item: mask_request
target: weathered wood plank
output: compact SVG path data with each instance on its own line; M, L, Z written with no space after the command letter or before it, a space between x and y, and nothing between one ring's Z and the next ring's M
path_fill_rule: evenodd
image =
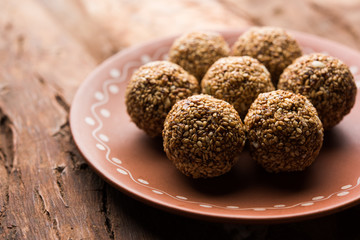
M165 0L149 1L144 0L132 1L121 1L113 0L90 2L85 0L81 0L82 6L87 15L97 23L105 32L116 46L116 50L127 46L136 44L157 38L182 33L186 31L197 29L217 29L237 27L243 27L249 25L248 20L231 13L217 1L195 1L191 0L177 1L170 1Z
M360 30L359 26L360 22L360 18L359 14L360 4L358 1L334 1L330 2L323 0L289 1L285 2L281 0L268 1L258 0L243 0L239 1L233 0L220 0L223 6L233 13L246 18L250 20L252 24L259 25L264 25L277 26L295 30L309 33L327 38L344 44L354 48L359 49Z
M1 35L1 45L0 56L3 61L0 68L0 75L2 90L0 98L0 106L3 122L6 127L2 128L1 140L2 158L7 174L1 178L1 189L5 190L1 201L2 205L1 224L3 230L0 234L2 238L41 239L108 239L109 235L105 226L105 216L102 210L102 190L105 183L87 167L71 139L67 121L69 106L63 92L74 91L83 78L78 78L79 71L84 77L89 69L95 65L96 61L81 45L49 19L43 8L35 2L28 1L18 5L14 2L2 2L2 9L7 9L5 17L3 14L0 24L5 30L7 35ZM53 50L66 51L66 55L59 58L58 52ZM13 147L9 149L4 147L9 142L13 142ZM77 83L68 84L68 78ZM21 21L13 16L22 16ZM33 30L28 26L36 26ZM12 149L13 154L7 153ZM71 99L73 93L67 97ZM12 130L10 135L8 128ZM77 65L79 69L73 68Z

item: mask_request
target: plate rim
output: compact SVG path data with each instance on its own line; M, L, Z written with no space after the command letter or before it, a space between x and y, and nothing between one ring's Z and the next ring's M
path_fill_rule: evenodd
M152 197L128 186L119 184L119 180L113 176L104 173L104 168L98 164L94 163L82 147L76 134L76 130L74 126L76 113L74 113L74 103L79 101L80 93L94 77L105 67L125 55L134 51L138 51L159 42L166 42L179 36L181 34L176 34L169 36L155 39L139 44L134 45L128 48L122 50L108 58L91 71L78 88L72 102L69 115L69 120L70 128L75 144L86 161L93 170L107 182L113 186L131 197L154 207L184 216L205 220L238 223L278 223L304 220L323 216L349 208L360 203L360 195L351 199L317 209L303 212L280 215L257 216L253 215L243 214L239 211L240 214L229 214L225 215L221 213L204 212L203 210L197 210L191 209L177 205L168 203ZM294 35L298 41L299 36L302 40L309 39L324 43L329 44L337 48L352 52L352 55L360 59L360 52L347 46L345 46L340 43L311 34L285 29L285 30ZM233 29L211 30L218 32L223 35L234 33L242 34L248 27L245 28Z

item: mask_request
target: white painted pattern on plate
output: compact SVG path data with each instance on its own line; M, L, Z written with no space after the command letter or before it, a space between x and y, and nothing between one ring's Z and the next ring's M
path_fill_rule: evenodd
M119 168L118 169L117 167L117 171L122 174L125 175L129 174L124 170Z
M357 66L353 65L349 67L350 70L353 75L356 75L357 74L359 69L358 68Z
M226 208L231 209L238 209L240 207L236 206L226 206Z
M344 196L350 193L348 191L344 191L339 193L338 192L337 196Z
M92 126L96 124L94 123L96 123L94 119L90 117L85 117L85 119L84 119L86 123Z
M97 143L96 146L99 150L103 151L107 149L101 144Z
M142 55L141 57L141 60L142 64L145 64L151 61L151 60L150 56L149 56L145 54L146 55Z
M114 94L116 94L120 91L119 90L118 86L114 85L110 85L109 87L109 91Z
M97 91L98 92L95 92L94 96L97 100L101 100L105 97L104 96L101 92Z
M317 196L312 198L313 201L317 201L322 199L326 197L323 196Z
M176 196L176 198L183 200L187 200L187 198L183 196Z
M143 179L138 179L139 182L144 184L149 185L149 182Z
M282 204L278 204L273 206L276 208L282 208L287 206L283 204Z
M116 78L120 77L120 71L119 70L114 68L115 69L111 69L109 73L110 76L114 78Z
M265 208L253 208L254 211L265 211L267 209Z
M108 142L109 140L109 139L106 135L102 134L101 135L100 133L99 138L105 142Z
M207 204L199 204L200 207L208 208L212 208L212 206Z
M346 190L344 189L348 189L352 187L352 185L344 185L346 186L342 186L341 189Z
M122 164L122 161L119 159L115 157L114 156L111 160L114 162L118 164Z
M109 110L105 109L101 109L100 111L101 115L107 118L110 117L111 114Z
M152 192L157 193L155 194L162 195L163 193L163 192L156 190L152 190Z
M98 141L97 148L102 151L106 150L105 159L117 167L116 171L124 175L128 175L132 181L145 187L151 189L153 193L160 195L167 195L167 196L180 201L184 201L188 203L196 204L204 208L219 208L233 210L248 210L261 211L292 208L299 206L305 207L314 205L317 202L327 200L334 196L342 197L350 193L350 191L360 185L360 176L355 185L346 185L342 187L340 191L335 192L327 196L319 196L313 197L311 201L306 201L291 205L279 204L274 205L271 207L252 207L242 208L238 206L228 205L230 206L220 206L207 203L203 203L194 201L190 201L187 197L181 196L174 196L159 189L149 186L149 182L143 179L135 179L129 170L121 166L122 162L121 160L115 157L110 158L111 150L109 146L105 143L107 139L96 134L103 128L103 123L101 118L95 110L99 107L104 105L109 102L110 98L109 92L115 94L119 92L119 87L116 85L126 80L130 73L129 71L131 68L138 67L147 62L164 58L167 56L168 47L164 47L157 50L152 58L148 55L144 55L137 61L129 62L125 64L121 70L114 68L109 71L109 75L114 79L105 80L102 86L102 91L98 91L95 93L95 97L98 101L91 105L90 109L93 116L96 120L90 117L85 117L85 122L91 126L95 125L96 121L100 124L98 127L92 131L92 136ZM110 113L107 109L102 108L99 113L104 117L110 117ZM302 48L308 53L314 50L310 48ZM352 71L357 72L358 67L352 66Z

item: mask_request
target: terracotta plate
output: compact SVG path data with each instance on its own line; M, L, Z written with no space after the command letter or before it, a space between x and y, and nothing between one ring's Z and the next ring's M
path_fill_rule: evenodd
M204 219L234 222L261 222L266 223L296 220L328 214L360 203L360 93L357 94L356 104L349 115L336 127L325 135L324 145L318 158L312 166L302 173L280 174L269 174L254 163L246 150L242 153L241 160L229 173L217 178L204 180L192 180L178 172L163 152L161 139L150 139L130 121L124 102L124 94L127 83L133 71L143 64L152 60L166 59L168 50L175 37L169 37L124 50L113 56L98 67L88 76L79 89L72 104L70 117L71 129L76 143L92 168L107 181L126 193L151 205L177 213ZM326 52L341 59L350 66L359 87L360 77L360 53L341 45L321 38L298 32L291 32L303 48L304 52ZM231 45L244 30L220 32Z

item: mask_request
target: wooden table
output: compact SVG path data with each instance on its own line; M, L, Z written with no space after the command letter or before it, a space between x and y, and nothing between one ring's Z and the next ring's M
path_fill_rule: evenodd
M360 212L359 206L325 217L301 222L276 225L250 225L207 222L174 215L143 204L125 195L107 184L90 169L74 144L69 127L68 117L70 105L78 87L94 67L113 54L131 45L191 29L202 29L239 28L251 25L274 25L322 36L360 50L360 2L356 0L336 1L317 0L295 1L238 0L199 1L192 0L176 1L157 0L149 1L111 0L101 1L89 0L0 0L0 239L341 239L360 239L360 231L358 227Z

